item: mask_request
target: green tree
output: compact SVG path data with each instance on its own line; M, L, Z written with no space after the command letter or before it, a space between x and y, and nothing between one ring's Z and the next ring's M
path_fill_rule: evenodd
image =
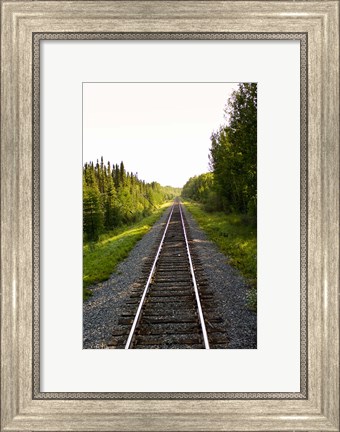
M108 230L112 229L115 226L119 224L119 213L116 208L117 200L117 194L112 176L109 174L106 180L106 188L104 198L104 208L105 214L104 218L105 228Z
M209 158L210 162L210 166L214 175L216 191L220 198L222 208L226 211L235 211L251 215L256 217L257 199L257 98L257 85L252 83L242 83L232 95L228 102L225 111L227 120L227 124L218 131L212 134L211 141L211 146Z
M207 210L216 210L217 204L218 204L214 184L214 176L211 172L209 173L205 173L198 176L191 177L183 187L182 192L182 196L185 198L189 198L200 202L204 204Z
M249 213L256 214L257 188L257 83L241 83L238 90L234 92L226 110L227 116L229 116L229 138L234 147L234 152L238 157L236 161L239 172L238 184L239 192L242 196L242 202L243 210Z
M98 240L99 236L103 229L104 216L101 203L101 198L99 190L97 185L88 186L84 180L83 183L83 230L86 235L88 240L93 241Z
M83 227L85 238L90 241L96 241L101 233L109 231L123 223L127 224L138 220L142 217L151 213L160 204L170 196L173 197L174 189L170 187L164 188L156 182L148 183L138 179L138 175L126 171L123 161L119 164L111 164L109 161L106 166L102 156L99 161L98 158L95 165L93 162L85 162L83 169L83 217L84 225Z

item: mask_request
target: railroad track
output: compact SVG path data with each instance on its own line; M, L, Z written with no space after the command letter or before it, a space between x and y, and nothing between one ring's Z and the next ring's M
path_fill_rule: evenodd
M145 266L142 279L138 285L133 288L125 309L122 313L120 324L126 327L125 331L114 332L110 347L130 349L157 348L166 349L177 348L199 348L203 349L218 348L226 348L227 338L223 329L218 327L222 320L216 316L213 294L210 290L204 277L202 266L193 250L182 207L180 201L175 201L172 207L154 255Z

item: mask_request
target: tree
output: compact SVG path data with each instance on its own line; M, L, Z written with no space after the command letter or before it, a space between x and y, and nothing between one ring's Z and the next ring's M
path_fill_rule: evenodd
M102 232L109 231L123 223L129 223L138 220L145 215L149 214L170 195L169 188L164 188L156 182L148 183L138 179L138 175L126 171L124 165L123 160L119 165L108 162L106 166L102 156L95 165L91 162L85 163L83 169L83 229L86 239L92 241L98 240L99 236Z
M242 195L244 210L250 213L256 213L257 187L257 83L241 83L238 90L234 92L226 110L227 116L229 116L229 138L234 147L235 154L239 155L238 160L239 164L238 168L241 173L238 186Z
M83 228L84 232L87 236L87 240L94 241L98 240L99 236L103 229L103 222L104 216L101 204L101 198L99 190L97 186L98 185L88 186L84 180L83 183Z
M123 186L124 186L126 178L126 174L124 166L123 161L121 161L119 171L120 175L119 179L120 181L120 185Z
M182 196L185 198L189 198L200 202L204 204L207 210L212 210L216 209L217 204L216 199L216 195L214 187L214 178L213 173L205 173L198 176L191 177L183 187L182 192Z
M116 202L117 194L112 177L111 175L107 175L106 186L104 198L104 219L105 227L108 231L119 223L119 218L118 213L116 207Z
M210 162L210 166L214 175L216 190L221 199L221 205L225 211L235 211L256 216L257 188L257 111L257 84L252 84L243 83L239 85L238 90L234 91L225 109L227 124L218 131L212 134L211 141L211 146L209 158Z

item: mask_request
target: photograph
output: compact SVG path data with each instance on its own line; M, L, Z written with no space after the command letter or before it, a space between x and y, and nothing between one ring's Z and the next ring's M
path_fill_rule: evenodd
M83 206L83 349L257 349L257 82L82 82Z

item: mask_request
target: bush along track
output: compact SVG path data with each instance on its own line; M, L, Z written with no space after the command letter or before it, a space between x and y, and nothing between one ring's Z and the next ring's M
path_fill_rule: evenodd
M101 235L98 241L85 243L83 249L83 299L86 300L92 295L90 286L108 279L115 270L118 264L125 259L136 244L151 228L155 222L159 219L165 210L170 206L172 202L168 202L163 204L160 208L156 210L149 216L136 223L126 226L118 228L111 232Z
M185 206L193 216L201 229L206 232L210 240L214 242L228 259L228 263L238 269L247 280L250 287L248 293L248 308L255 311L257 306L257 253L256 226L252 223L248 221L246 216L235 214L226 214L223 212L209 212L205 211L203 205L192 201L183 201Z

